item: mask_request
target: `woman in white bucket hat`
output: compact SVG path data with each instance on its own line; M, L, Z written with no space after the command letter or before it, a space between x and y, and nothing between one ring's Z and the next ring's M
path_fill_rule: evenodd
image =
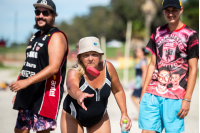
M104 53L101 49L99 39L95 37L86 37L79 40L79 51L77 55L78 61L77 65L73 66L68 72L66 85L67 83L68 94L65 99L63 105L63 109L61 119L61 133L84 133L83 127L86 127L88 133L111 133L110 121L108 114L106 110L109 96L111 91L114 95L121 111L120 125L122 125L123 119L127 119L127 124L126 129L130 131L131 125L132 127L131 121L128 115L127 116L126 99L125 94L121 84L120 83L117 73L114 67L110 62L101 60Z

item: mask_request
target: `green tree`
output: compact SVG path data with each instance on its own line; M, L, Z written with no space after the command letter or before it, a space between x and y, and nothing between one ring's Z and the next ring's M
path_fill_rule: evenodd
M155 0L155 2L157 9L157 13L151 25L151 32L152 32L158 27L163 25L167 23L167 22L163 14L162 9L162 4L163 0Z
M121 35L123 38L119 40L125 40L125 36L127 23L129 20L133 22L132 36L134 37L141 38L144 36L144 19L145 21L144 14L143 16L141 9L141 5L146 1L144 0L111 0L111 5L113 9L114 14L121 20L123 24L121 26L121 33L123 33L123 35Z
M60 30L64 31L67 36L69 40L69 44L73 44L78 42L80 38L87 36L95 36L99 38L102 36L105 36L107 41L115 39L122 41L126 41L125 40L127 21L131 20L133 24L132 29L132 37L137 38L143 39L145 32L145 17L142 12L141 7L145 2L145 0L111 0L110 5L108 6L95 6L90 8L89 14L81 16L75 16L70 24L64 21L58 24L57 25ZM198 0L188 0L183 3L184 11L182 17L181 16L182 21L195 30L198 31L199 27L199 4ZM159 26L163 25L167 22L164 17L162 10L162 0L154 0L157 10L156 16L151 24L151 32Z
M184 10L183 13L182 17L182 21L187 25L198 32L199 34L199 0L188 0L184 2L183 5Z
M90 12L88 15L80 16L75 16L72 21L72 24L68 24L65 22L60 22L62 23L58 24L58 28L59 28L64 31L67 36L68 36L70 44L71 43L76 43L78 42L80 38L87 36L96 36L100 38L102 36L106 36L107 30L109 35L111 33L110 30L111 29L113 28L109 27L113 24L113 20L109 19L109 20L107 19L112 17L112 13L109 9L108 7L99 6L95 6L90 8Z

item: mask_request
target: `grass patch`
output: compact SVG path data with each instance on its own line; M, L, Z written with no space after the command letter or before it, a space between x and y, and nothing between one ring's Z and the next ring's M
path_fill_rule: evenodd
M129 81L133 79L135 76L135 69L133 68L129 68L128 72L129 74L129 79L128 77ZM118 76L121 81L123 80L123 71L125 70L121 69L116 69Z
M24 53L24 55L27 47L27 45L19 45L15 47L14 46L10 47L0 47L0 55L3 55L13 53ZM121 46L123 47L118 48L110 47L106 47L106 52L107 52L106 54L107 58L115 58L121 54L122 57L124 55L125 45ZM76 44L72 44L70 45L69 46L69 52L74 51L72 50L76 50ZM130 52L130 56L134 55L133 54L133 52Z
M119 48L111 47L106 47L106 57L109 58L116 58L118 56L124 56L125 49L125 45L121 45L123 46ZM69 45L69 52L73 50L76 50L76 44L73 44ZM133 52L131 50L130 55L131 56L133 56Z
M5 67L1 61L0 62L0 68L4 68Z
M125 45L121 45L123 46L119 48L110 47L106 47L106 57L109 58L115 58L119 56L124 56L125 49ZM130 56L133 56L133 52L131 50L130 52Z
M115 58L119 55L117 54L120 54L124 55L124 46L120 47L122 48L118 48L106 47L106 57L109 58Z
M0 52L1 54L10 53L25 53L27 46L22 45L22 47L20 44L19 46L13 47L7 47L9 48L5 47L0 47Z

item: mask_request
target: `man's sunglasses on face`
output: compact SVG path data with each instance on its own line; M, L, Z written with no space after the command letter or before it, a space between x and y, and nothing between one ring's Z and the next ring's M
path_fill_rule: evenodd
M49 11L45 11L35 10L35 15L38 16L42 13L44 17L45 16L49 16L50 11L49 13Z

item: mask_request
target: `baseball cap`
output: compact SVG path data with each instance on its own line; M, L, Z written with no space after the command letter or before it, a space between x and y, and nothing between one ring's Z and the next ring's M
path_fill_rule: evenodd
M43 7L51 10L55 12L56 14L56 7L53 1L51 0L38 0L37 3L36 3L32 5L36 8L39 7Z
M94 51L101 54L105 54L104 53L101 49L100 46L100 42L98 38L94 37L85 37L81 39L80 38L79 45L79 51L77 55L78 58L78 54L79 55L83 53L89 52L90 51Z
M181 6L181 0L163 0L162 6L162 10L163 10L168 7L174 7L178 9L181 9L182 4Z

